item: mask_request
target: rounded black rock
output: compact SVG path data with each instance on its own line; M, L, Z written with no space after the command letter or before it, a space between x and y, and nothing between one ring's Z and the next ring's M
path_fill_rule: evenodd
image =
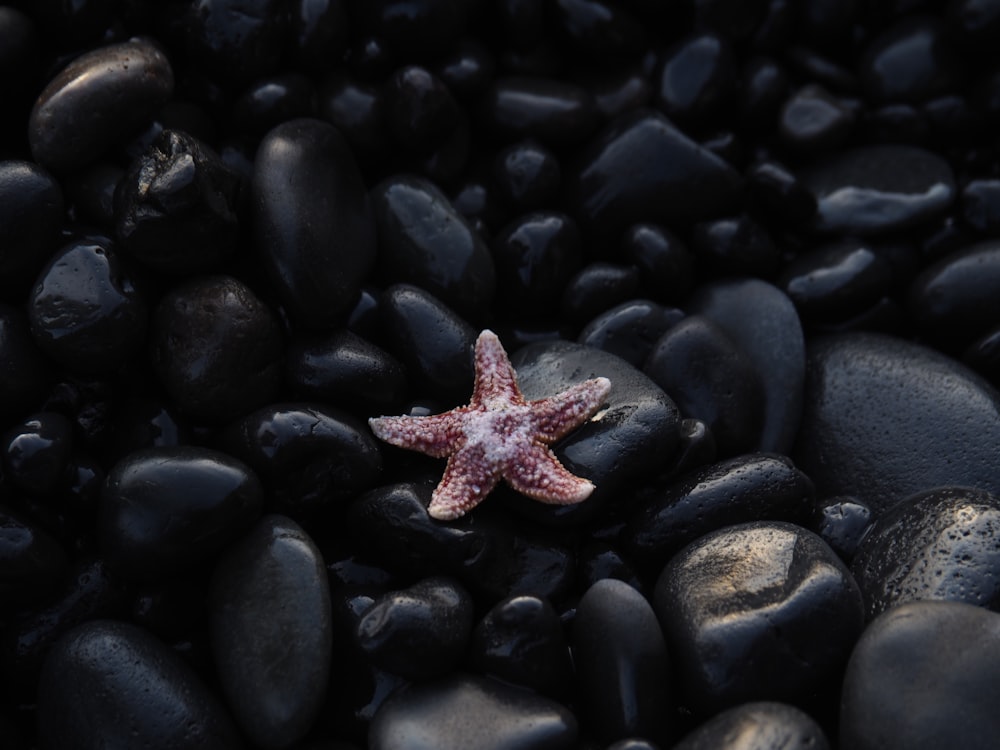
M38 696L37 717L40 747L50 750L72 747L97 747L104 743L127 745L137 743L150 750L205 750L238 747L241 742L224 707L188 664L169 647L133 624L97 619L74 629L55 644L45 660Z
M115 571L126 578L159 579L200 568L248 529L261 512L264 494L260 481L245 464L219 451L190 446L143 449L130 454L116 464L109 472L101 498L98 527L101 551Z
M584 88L562 80L524 76L498 77L484 95L481 105L480 115L486 130L506 142L530 137L554 148L563 148L569 145L578 144L592 134L599 122L596 104L591 94Z
M323 557L309 535L290 518L270 514L259 521L220 561L212 576L208 607L212 650L221 687L241 729L261 747L278 749L292 746L310 730L321 710L331 671L333 629L330 593Z
M23 519L6 507L0 506L0 596L4 603L0 608L3 610L25 601L36 600L49 592L61 579L67 569L67 555L60 545L50 536L28 520Z
M717 276L747 276L767 278L773 275L780 261L780 251L767 228L748 214L740 214L736 216L722 218L697 224L692 231L692 247L697 258Z
M0 290L18 284L31 283L59 242L60 232L64 219L64 199L59 183L42 167L32 162L17 160L0 161Z
M252 224L256 246L264 268L285 308L298 325L316 329L329 328L342 321L359 294L360 287L374 265L376 249L375 227L365 186L353 156L342 136L332 125L315 119L296 119L281 124L266 134L257 151L251 188Z
M473 627L473 603L471 597L456 581L441 576L421 580L405 589L388 593L378 598L357 623L356 637L361 649L372 662L379 667L412 680L423 680L444 675L456 667L466 648Z
M73 445L73 425L63 414L53 411L37 413L12 426L2 436L2 466L5 477L14 487L37 496L51 495L64 488L69 479L67 473Z
M872 522L871 510L861 502L849 497L827 498L815 508L811 527L845 561L850 562L855 554L861 541L871 528Z
M287 120L314 116L316 107L316 93L310 79L300 73L287 73L268 76L257 80L238 97L232 106L233 127L236 131L259 137Z
M164 295L154 313L151 328L151 360L155 371L179 411L199 420L223 421L248 412L271 399L278 389L281 373L282 338L276 317L247 286L234 278L223 276L204 276L183 284Z
M187 274L210 269L235 251L239 226L237 214L240 183L237 174L227 167L214 152L195 138L180 131L164 130L122 177L115 192L116 234L125 252L155 271L168 274Z
M174 79L170 63L158 46L145 39L133 39L126 42L105 46L85 53L74 60L49 82L36 101L29 120L29 139L34 160L56 172L67 172L80 168L147 123L173 93Z
M388 120L391 132L400 146L410 151L419 151L428 148L449 137L458 125L461 114L459 107L448 89L439 78L425 68L413 65L398 69L387 82L384 87Z
M602 313L584 326L577 339L579 343L601 349L615 354L636 367L641 369L656 345L666 332L683 320L684 312L676 308L666 308L647 299L635 299L616 306Z
M819 84L809 84L796 90L785 102L779 116L779 136L784 146L796 154L813 154L838 147L844 143L851 134L855 121L854 112Z
M7 419L21 414L42 396L49 377L49 365L31 336L27 316L18 308L0 303L0 419Z
M554 202L560 186L561 172L558 160L553 153L540 144L530 141L525 141L507 146L498 153L494 161L494 177L500 193L504 198L518 208L527 209L535 209Z
M673 746L673 750L772 750L777 747L816 750L830 750L830 744L822 729L810 715L791 705L775 702L759 701L744 704L721 712L686 735L680 742Z
M623 235L620 246L623 256L643 272L642 285L657 301L677 303L687 297L693 287L695 279L695 259L685 243L665 226L648 223L639 223L629 228Z
M57 362L71 371L88 374L113 372L124 364L137 352L146 332L147 320L146 303L119 260L112 242L105 237L88 237L71 242L52 257L41 273L31 293L28 310L32 333L40 348Z
M673 702L670 683L671 670L663 634L652 607L640 593L625 582L609 579L596 583L588 589L579 602L572 627L572 650L582 696L585 721L601 739L608 742L635 736L664 742L672 732L669 717Z
M583 324L612 308L636 297L640 290L640 272L635 266L600 261L591 263L583 267L568 280L562 291L560 311L563 318L573 323Z
M778 522L757 522L730 526L704 536L683 549L666 565L657 582L653 602L677 666L679 695L697 714L706 715L751 700L776 700L803 704L837 680L863 625L863 604L859 590L846 566L818 536L796 525Z
M685 126L703 126L714 122L733 99L736 77L736 61L730 42L718 34L706 32L681 40L669 49L657 74L657 86L654 102L671 120Z

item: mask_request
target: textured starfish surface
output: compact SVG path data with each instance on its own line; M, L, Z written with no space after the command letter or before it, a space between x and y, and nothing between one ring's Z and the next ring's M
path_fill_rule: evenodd
M480 503L502 478L518 492L546 504L573 504L586 499L594 489L592 482L573 474L563 467L548 446L580 425L596 413L608 394L612 383L605 377L590 379L549 398L527 401L520 391L513 368L499 339L492 331L484 330L475 343L475 389L469 404L438 415L381 417L369 419L369 424L377 437L396 446L448 459L443 478L433 493L428 513L438 520L450 520L460 517Z

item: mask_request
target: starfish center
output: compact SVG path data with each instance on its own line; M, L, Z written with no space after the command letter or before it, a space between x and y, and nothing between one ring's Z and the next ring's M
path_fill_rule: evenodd
M496 466L501 465L522 450L525 444L531 442L533 433L533 421L531 417L531 409L527 406L505 404L503 408L488 408L477 410L466 415L462 427L467 446L478 446L483 453L485 460Z

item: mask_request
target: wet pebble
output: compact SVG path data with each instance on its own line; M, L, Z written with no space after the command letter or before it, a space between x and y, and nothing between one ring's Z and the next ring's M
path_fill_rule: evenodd
M670 726L670 710L672 706L670 662L662 631L652 607L641 594L625 582L609 579L596 583L588 589L578 604L572 627L572 649L583 702L583 720L602 741L610 742L634 736L663 742L674 728Z
M817 200L818 210L814 223L816 229L823 232L867 236L899 231L930 222L941 217L954 202L957 191L951 166L939 156L924 149L906 145L887 144L859 147L833 154L804 170L799 177Z
M780 113L779 126L779 136L783 145L791 151L801 153L817 153L838 147L844 143L851 134L855 121L854 111L845 105L818 84L809 84L801 88L786 100Z
M102 493L98 525L101 549L109 564L125 578L160 579L202 566L250 528L260 514L264 496L263 489L256 475L243 463L218 451L192 446L143 449L130 454L110 470Z
M473 627L473 603L469 594L455 581L440 576L422 580L403 590L390 592L378 598L357 622L356 637L362 651L378 667L411 680L418 681L439 677L453 670L465 651Z
M571 472L589 478L597 487L588 499L576 505L550 506L525 502L526 498L510 497L519 509L536 517L563 522L578 521L592 515L627 487L656 471L661 460L676 445L679 416L675 404L650 379L614 355L563 340L530 345L519 350L511 356L523 394L529 399L548 397L588 378L603 376L611 380L612 390L600 417L585 424L553 446L555 454Z
M98 619L74 629L55 644L46 659L39 690L37 717L40 748L97 748L108 743L126 745L138 743L151 750L210 749L237 748L242 744L229 716L217 698L179 655L142 629L128 623Z
M219 444L235 457L247 463L261 479L267 490L267 509L296 517L338 508L357 495L373 486L382 473L382 456L378 444L365 423L353 415L314 403L281 403L257 410L229 426L219 437Z
M839 726L841 745L864 750L926 750L948 746L987 750L994 745L1000 726L995 706L999 696L996 676L1000 668L1000 615L965 603L925 601L904 604L885 613L868 626L853 650L843 683Z
M42 167L32 162L20 160L6 160L0 163L0 252L0 289L6 289L16 284L31 284L49 256L59 242L64 206L63 193L59 183Z
M69 479L68 472L73 446L73 426L65 416L57 412L48 411L35 414L12 426L4 433L2 441L2 466L5 476L13 486L23 491L40 496L50 495L65 488Z
M562 293L561 312L564 318L577 323L582 324L602 313L637 296L640 285L640 275L637 268L632 266L603 262L595 262L585 266L569 279Z
M494 264L486 243L437 187L426 179L410 175L396 175L376 185L371 192L374 219L378 234L379 262L382 274L389 280L419 286L459 313L474 319L481 319L492 301L496 284Z
M960 197L962 213L965 222L978 231L990 236L995 236L1000 233L1000 180L992 179L976 179L970 181L962 188Z
M666 308L650 300L636 299L619 305L601 314L589 322L581 331L577 339L579 343L613 353L635 367L641 368L665 333L684 319L684 313L676 308Z
M690 315L671 327L655 344L642 370L673 399L684 417L702 420L712 431L720 456L725 457L755 450L759 444L763 423L763 383L752 362L723 330L709 319L698 315Z
M811 527L841 558L848 562L852 560L862 540L871 528L872 522L872 512L867 506L853 498L847 497L827 498L816 506Z
M772 750L778 747L801 750L829 750L830 744L821 727L807 714L798 708L784 703L760 701L747 703L721 712L685 736L680 742L673 746L673 750Z
M991 609L1000 609L1000 558L994 538L1000 525L1000 500L989 492L959 487L947 487L922 492L902 500L879 517L858 545L852 569L865 600L869 620L891 608L907 602L922 600L940 600L964 602Z
M596 232L595 243L602 238L613 238L630 225L645 221L659 222L669 226L694 222L727 214L739 205L742 178L729 164L696 143L674 126L663 114L639 109L617 119L583 149L573 168L567 170L566 182L568 198L582 229Z
M727 39L715 33L705 32L679 41L666 52L662 64L655 79L654 103L674 122L688 127L709 125L731 102L734 94L736 62L732 47Z
M268 275L286 309L297 322L310 329L327 329L342 321L359 294L360 286L374 266L376 251L375 227L367 192L354 157L343 137L332 125L315 119L305 118L284 122L265 135L257 150L251 187L252 223L256 247Z
M658 570L684 546L704 535L729 525L763 519L803 523L811 517L815 493L811 481L785 457L772 454L751 454L732 458L706 466L648 493L627 523L623 535L627 551L636 562L652 570Z
M705 715L748 701L773 699L801 705L838 678L863 625L863 606L860 592L846 566L818 536L796 525L778 522L758 522L731 526L701 537L676 555L663 570L657 582L653 602L665 634L669 651L676 658L679 697L698 714Z
M116 249L108 238L95 236L74 241L64 247L49 260L32 289L27 309L33 336L41 349L65 368L82 373L108 373L120 367L135 354L143 340L147 324L147 308L145 300L118 258Z
M150 121L160 106L167 102L173 92L174 78L170 63L159 47L147 39L133 39L126 42L100 47L77 57L46 85L34 105L28 125L32 155L38 163L56 172L67 172L81 167L100 156L112 146Z
M310 537L292 519L270 514L259 521L221 560L212 576L209 610L212 651L224 696L240 728L261 748L287 748L304 737L312 726L322 706L325 690L331 673L332 633L331 601L323 558Z
M229 276L200 276L174 288L159 301L151 322L151 359L154 370L179 411L198 420L225 421L254 409L272 398L280 384L282 339L276 316L243 282Z
M245 82L269 73L277 67L283 50L288 21L284 6L277 0L245 0L236 13L228 0L205 0L196 6L182 6L177 11L181 45L195 68L211 72L211 78L233 82Z
M579 143L591 135L598 125L598 112L593 96L583 87L559 80L540 77L512 76L497 78L486 92L481 103L480 116L487 130L495 134L497 138L508 141L532 138L556 149Z
M869 507L876 519L893 504L916 492L944 485L963 485L1000 493L1000 484L995 471L1000 441L1000 398L983 380L958 362L931 349L897 338L867 332L833 336L811 344L801 429L792 456L799 467L812 478L821 496L852 495Z
M553 698L565 695L574 676L568 641L558 614L547 600L530 594L503 597L486 613L474 629L469 647L470 662L478 671L517 686L526 687Z
M554 203L557 197L561 179L561 171L559 163L554 154L540 144L530 141L525 141L505 147L497 155L494 162L494 175L499 192L505 199L518 208L525 209L539 208Z
M665 227L656 224L640 223L629 228L622 237L621 250L625 258L641 270L643 286L655 300L668 303L677 303L689 295L695 279L695 260L687 245L676 235Z
M459 673L436 682L411 685L393 695L374 716L368 738L370 750L418 750L447 747L474 747L483 750L503 750L510 747L525 750L568 750L575 747L578 732L576 720L567 708L545 697L486 678L470 676Z

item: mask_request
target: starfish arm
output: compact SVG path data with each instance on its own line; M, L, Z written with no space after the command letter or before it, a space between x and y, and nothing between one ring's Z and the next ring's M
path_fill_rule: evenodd
M503 467L503 477L512 488L524 495L547 504L567 505L580 502L590 496L594 489L593 483L568 471L548 448L537 444L530 450L522 453Z
M386 416L369 419L369 425L375 435L384 441L405 449L417 451L438 458L448 456L460 447L460 442L463 438L459 416L468 409L464 407L440 414L427 416Z
M459 450L449 458L443 477L433 493L428 512L431 517L440 520L452 520L463 515L480 503L492 490L499 480L499 471L485 460L481 449L477 447L470 447Z
M549 445L564 436L595 414L604 402L610 390L611 384L607 378L599 377L578 384L552 397L530 402L537 431L536 438Z
M519 404L526 403L517 384L515 372L498 337L491 330L484 330L477 339L475 347L475 383L470 405L475 406L500 402Z

